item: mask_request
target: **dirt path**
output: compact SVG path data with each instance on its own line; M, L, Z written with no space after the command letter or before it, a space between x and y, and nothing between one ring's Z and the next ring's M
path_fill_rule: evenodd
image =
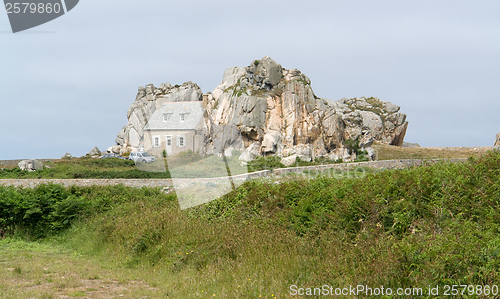
M165 296L159 288L148 285L145 281L135 277L134 271L112 269L107 265L101 265L97 262L56 246L20 241L12 241L0 240L0 298L11 298L15 299L32 298L71 298L75 297L84 298L156 298Z

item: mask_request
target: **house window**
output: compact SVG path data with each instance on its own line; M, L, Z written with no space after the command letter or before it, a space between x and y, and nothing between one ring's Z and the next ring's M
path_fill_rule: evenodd
M153 140L152 141L153 147L159 147L161 146L160 141L160 136L153 136Z
M185 147L185 136L179 136L177 140L178 142L178 147Z
M187 119L188 115L188 113L180 113L180 121L183 122Z
M167 146L171 146L172 144L172 136L166 136L166 144Z
M172 113L163 113L163 121L166 122L171 120L172 118Z

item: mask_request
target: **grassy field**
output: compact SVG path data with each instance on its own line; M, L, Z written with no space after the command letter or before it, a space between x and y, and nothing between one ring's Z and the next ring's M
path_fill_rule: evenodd
M169 174L165 172L148 172L138 169L133 161L118 159L116 158L104 159L85 158L73 158L68 160L64 159L53 161L48 161L44 163L46 167L42 170L32 172L22 171L14 165L0 169L0 179L86 179L91 178L100 179L123 178L169 178Z
M416 147L412 148L391 146L383 144L374 144L373 147L376 151L378 160L410 159L431 159L454 158L468 158L471 156L479 156L487 152L492 147Z
M164 194L158 189L115 187L77 187L67 188L51 185L30 189L0 188L0 225L8 237L0 243L1 276L0 293L5 298L57 298L61 295L95 298L117 297L136 298L295 298L290 293L290 285L306 288L327 285L338 287L361 284L374 287L407 288L452 285L500 285L498 270L500 266L500 152L490 152L484 155L459 164L440 163L401 170L386 170L366 174L363 178L342 178L320 177L312 180L300 178L277 181L267 179L247 182L236 190L206 205L180 211L175 194Z
M167 158L159 158L154 162L149 164L137 163L127 160L123 160L115 158L99 159L85 157L81 158L74 158L67 160L45 161L46 168L42 170L34 172L22 171L14 165L10 165L0 169L0 179L88 179L92 178L97 179L130 178L170 178L170 171L171 169L176 177L185 177L189 178L200 177L214 177L227 175L226 165L221 157L213 156L203 158L196 154L184 154ZM241 162L235 157L226 159L232 174L240 174L248 171L246 166L241 165Z
M109 267L108 263L96 259L92 260L85 256L73 250L69 250L47 239L43 242L29 242L19 239L8 239L0 240L0 298L18 299L31 298L43 298L47 299L75 297L86 298L161 298L165 296L165 292L156 287L154 282L148 284L141 278L142 274L137 271L123 268Z
M116 159L99 159L84 157L67 160L63 159L50 161L45 161L46 168L40 171L30 172L17 169L17 165L11 163L0 169L0 179L78 179L153 178L169 178L173 176L178 178L182 177L186 178L217 177L227 176L228 171L222 157L213 156L203 157L190 151L166 159L161 157L151 164L133 163L132 161ZM467 158L471 156L480 156L490 149L489 147L465 148L411 148L397 147L379 144L374 144L377 160L456 158ZM235 156L227 158L228 168L232 175L269 169L286 167L280 162L280 157L261 157L245 165ZM312 162L298 161L290 166L306 166L339 163L323 158L319 158Z

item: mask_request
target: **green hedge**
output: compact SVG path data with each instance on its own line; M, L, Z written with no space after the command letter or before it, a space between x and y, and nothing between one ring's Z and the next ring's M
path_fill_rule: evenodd
M76 219L98 213L106 211L116 204L128 201L143 200L167 196L160 189L123 187L123 185L102 187L75 187L66 188L60 185L53 184L41 185L34 189L9 187L0 187L0 228L7 234L21 233L37 238L56 233L63 229L68 228Z

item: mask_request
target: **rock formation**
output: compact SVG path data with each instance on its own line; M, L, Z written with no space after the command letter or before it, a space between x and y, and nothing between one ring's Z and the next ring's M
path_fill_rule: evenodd
M373 155L371 144L375 141L386 144L402 146L407 127L406 115L399 112L400 107L389 102L385 102L373 97L367 98L343 99L335 102L316 96L311 87L311 80L297 69L285 69L269 57L263 59L253 61L248 67L233 67L226 70L220 84L210 93L204 94L196 84L189 82L172 87L169 83L162 84L157 88L150 84L145 87L140 87L136 99L127 112L128 122L120 131L116 139L116 146L112 147L112 151L120 153L127 152L141 147L144 136L143 129L156 109L160 108L165 102L191 101L200 101L206 113L202 131L204 143L201 151L202 155L219 154L229 147L242 151L240 159L248 161L258 156L275 155L282 157L294 156L307 160L320 156L347 161L355 159L355 154L352 149L355 145Z
M90 156L91 157L96 158L101 156L101 151L96 147L95 147L87 153L86 156Z
M30 172L36 171L39 170L43 170L44 166L42 162L34 159L30 159L28 160L24 160L18 163L18 167L22 170L26 170Z
M69 153L64 153L66 154L62 156L61 159L71 159L73 156Z
M496 137L495 141L494 146L500 146L500 134L499 132L496 136Z

